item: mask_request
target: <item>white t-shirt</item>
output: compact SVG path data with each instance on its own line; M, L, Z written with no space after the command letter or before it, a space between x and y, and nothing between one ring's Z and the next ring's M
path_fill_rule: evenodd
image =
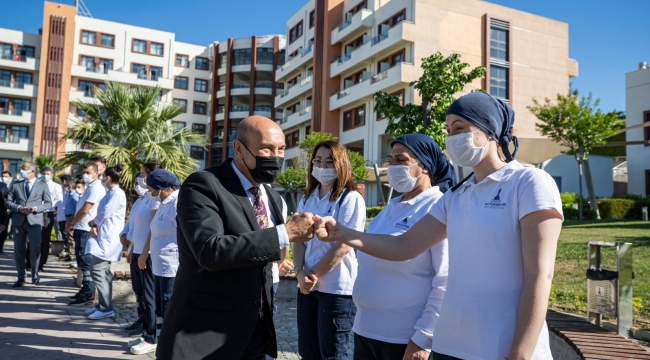
M332 216L339 223L346 227L359 231L363 231L365 227L366 213L365 201L359 192L353 191L348 193L339 206L338 202L340 197L334 201L330 200L331 190L323 198L319 198L319 186L312 193L307 200L303 197L298 206L297 213L309 212L321 216ZM319 292L342 295L351 295L357 273L357 261L355 251L350 250L337 266L319 278L314 290ZM335 243L329 242L323 242L314 237L309 241L305 243L306 248L304 262L305 268L312 269Z
M357 334L367 338L395 344L406 344L411 340L421 348L431 351L433 333L439 316L447 284L448 266L448 245L446 240L411 260L398 262L380 259L358 251L358 274L354 285L353 298L357 311L352 330ZM410 200L401 202L403 195L393 199L389 203L369 224L366 233L399 235L405 232L429 212L432 207L443 195L437 186L425 191Z
M163 200L152 221L150 227L151 232L150 249L150 254L152 262L152 271L154 275L164 277L175 277L179 264L176 225L176 215L178 196L178 191L175 191Z
M436 326L436 334L433 338L433 351L443 354L469 360L487 360L502 359L508 355L514 336L521 292L523 288L522 235L520 229L520 220L525 216L536 211L554 209L562 216L562 205L555 181L543 170L523 166L516 161L512 161L476 185L474 175L454 192L448 191L433 207L430 214L447 226L446 231L449 243L449 267L448 288L444 297L441 315ZM548 330L545 322L531 360L544 360L551 359Z
M88 187L83 194L79 199L76 206L76 210L75 214L79 212L83 206L87 203L91 203L93 205L90 211L83 219L73 226L73 229L76 230L90 231L90 226L87 224L96 217L98 204L105 195L106 191L99 179L86 186Z
M91 254L96 257L106 261L120 261L123 248L119 238L120 231L123 229L127 202L125 193L118 185L109 190L106 194L100 201L98 205L97 216L93 219L98 229L98 233L97 237L90 237L86 245L86 252Z
M126 234L127 239L133 244L133 253L137 254L141 254L148 238L150 230L150 224L153 219L155 211L159 208L160 202L156 201L151 198L151 193L147 192L143 197L136 200L131 210L128 221L121 233L122 234Z

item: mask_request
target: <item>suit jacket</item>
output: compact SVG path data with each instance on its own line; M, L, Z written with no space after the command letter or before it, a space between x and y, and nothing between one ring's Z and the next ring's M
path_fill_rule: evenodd
M239 359L243 353L257 324L259 316L260 292L264 289L264 319L268 333L267 354L277 358L277 346L271 308L272 262L281 259L278 236L276 228L259 229L253 208L247 195L231 165L232 160L228 160L219 167L213 167L193 174L185 180L180 190L177 208L177 238L179 253L179 266L175 282L173 295L167 307L156 354L158 358L166 360L180 360L209 359L220 360ZM278 193L266 186L270 204L276 216L283 224L282 209L283 203Z
M6 200L9 190L8 186L4 183L0 181L0 224L5 225L6 225L8 220L8 216L6 204Z
M32 188L29 198L27 198L25 190L25 180L21 180L13 184L7 195L6 207L12 212L12 226L21 226L26 219L30 225L43 225L43 217L42 213L46 210L52 207L52 203L50 193L47 184L36 179ZM27 215L17 211L21 206L32 207L36 207L36 211Z

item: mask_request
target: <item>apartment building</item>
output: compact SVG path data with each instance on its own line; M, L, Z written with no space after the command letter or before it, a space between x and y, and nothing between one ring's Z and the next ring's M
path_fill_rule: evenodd
M4 29L0 29L0 157L2 169L10 171L14 176L18 173L22 158L31 156L34 144L36 124L37 94L39 82L39 74L40 64L38 60L41 56L40 51L41 39L39 35Z
M578 63L568 57L568 24L478 0L310 0L287 21L286 61L276 70L276 81L284 83L285 89L276 96L274 105L284 113L279 122L288 138L287 160L298 155L296 142L312 131L326 132L337 136L342 144L362 154L369 163L382 163L390 151L390 138L384 134L388 121L374 111L373 92L384 91L398 97L402 103L421 103L417 92L408 84L422 76L421 59L439 51L446 56L458 52L471 67L486 66L487 77L471 83L467 90L480 88L509 102L516 112L516 134L520 140L519 160L533 164L538 164L561 153L558 146L535 130L536 118L526 109L533 99L553 98L557 93L566 93L570 78L578 75ZM371 205L380 201L373 184L367 184L366 201Z
M626 74L626 126L629 130L626 131L626 155L628 179L628 193L643 196L650 196L650 126L642 126L650 123L650 66L645 62L641 62L637 70Z
M215 85L213 116L214 122L212 137L212 145L210 151L210 165L219 165L228 158L234 156L232 145L239 122L250 115L259 115L274 119L282 116L282 111L276 112L274 101L278 88L275 79L275 73L278 63L283 61L283 53L279 50L285 47L285 37L281 35L267 35L248 38L230 39L219 43L215 43L213 48L216 68L214 72L212 81Z

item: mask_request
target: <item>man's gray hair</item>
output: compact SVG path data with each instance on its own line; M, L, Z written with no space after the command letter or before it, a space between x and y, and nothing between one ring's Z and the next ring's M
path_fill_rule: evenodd
M37 172L37 167L35 163L31 162L25 162L24 164L28 165L30 169L34 171L35 175Z

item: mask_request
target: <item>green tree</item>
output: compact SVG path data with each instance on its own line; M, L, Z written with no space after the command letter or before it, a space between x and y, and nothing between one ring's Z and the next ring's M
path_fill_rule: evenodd
M78 101L72 103L78 108L82 110L86 117L87 121L78 121L69 128L62 141L73 140L88 151L75 151L67 155L63 162L66 165L82 164L93 155L100 155L106 158L108 164L120 163L124 165L123 183L128 188L133 188L135 175L140 171L142 164L148 161L156 161L165 169L175 174L181 182L198 168L198 162L186 154L190 144L205 145L206 141L204 134L191 132L188 128L177 128L170 122L184 111L178 104L162 104L157 102L161 89L157 87L130 87L114 82L107 82L105 89L94 88L95 96L102 104L90 104Z
M410 104L401 105L396 97L383 92L378 92L373 95L375 103L374 110L387 118L388 122L386 133L394 138L411 133L421 133L431 136L440 146L444 150L446 146L445 115L448 108L455 99L454 95L465 90L465 85L476 79L484 77L485 67L477 67L468 72L463 71L470 65L461 61L460 54L453 54L445 58L440 52L436 53L422 60L423 75L409 85L416 89L422 99L422 105Z
M588 159L594 145L605 144L607 138L613 135L622 128L621 113L614 111L604 114L598 107L600 102L597 98L594 102L592 94L580 97L578 90L572 89L567 95L557 94L555 105L547 97L543 103L533 98L533 104L527 108L541 121L536 126L539 131L567 149L564 153L574 156L578 163L580 196L582 199L582 183L583 169L589 197L591 210L598 211ZM582 220L582 201L580 201L580 217Z

